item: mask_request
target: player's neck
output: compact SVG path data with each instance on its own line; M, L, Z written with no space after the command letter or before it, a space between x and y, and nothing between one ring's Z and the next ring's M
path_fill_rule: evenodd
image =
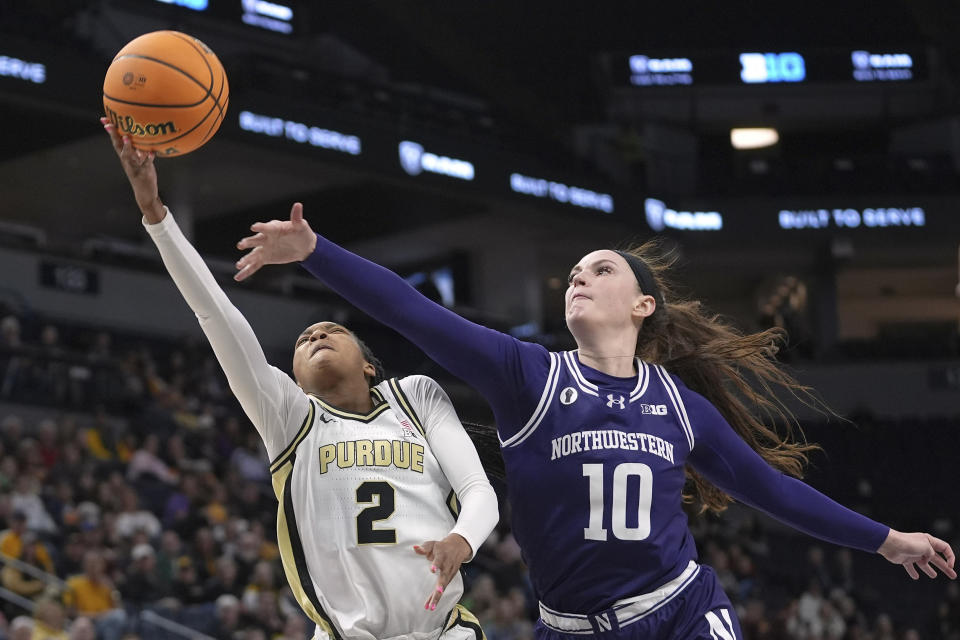
M328 404L344 411L364 415L370 413L375 406L368 386L350 382L345 381L338 384L325 387L322 391L310 391Z
M636 371L634 365L636 337L626 336L620 331L621 335L610 336L605 339L577 339L578 347L578 358L581 363L611 376L620 377L629 377L635 375Z

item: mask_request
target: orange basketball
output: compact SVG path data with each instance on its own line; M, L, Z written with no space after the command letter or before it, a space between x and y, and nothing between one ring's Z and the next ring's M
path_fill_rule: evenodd
M198 148L210 139L219 128L227 109L229 90L226 75L220 62L211 49L194 37L175 31L156 31L136 37L119 51L106 72L103 89L103 99L106 115L123 135L128 135L137 149L152 151L163 157L182 155Z

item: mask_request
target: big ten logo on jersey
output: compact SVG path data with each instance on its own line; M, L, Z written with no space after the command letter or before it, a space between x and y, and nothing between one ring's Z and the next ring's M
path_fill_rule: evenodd
M656 415L663 416L667 415L667 409L666 405L662 404L653 405L641 403L641 408L642 414Z
M409 469L418 473L423 473L424 446L407 441L389 440L358 440L356 441L344 441L321 446L319 450L320 474L327 473L330 465L335 462L338 468L343 469L356 466L385 467L395 467L401 469Z
M415 438L416 434L413 428L409 422L405 419L401 419L400 421L402 433L402 438Z

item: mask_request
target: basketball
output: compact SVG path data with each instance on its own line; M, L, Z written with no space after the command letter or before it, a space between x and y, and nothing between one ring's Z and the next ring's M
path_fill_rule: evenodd
M128 135L136 149L155 152L160 158L184 155L204 145L218 131L227 109L229 90L225 70L213 51L198 39L180 32L164 30L144 34L131 41L118 52L107 70L103 87L103 101L106 115L122 135Z

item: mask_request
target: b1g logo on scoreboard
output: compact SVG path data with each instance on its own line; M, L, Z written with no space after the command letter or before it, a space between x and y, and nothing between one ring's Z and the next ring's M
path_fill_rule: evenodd
M781 53L741 53L739 57L741 65L741 80L748 84L777 83L796 83L803 82L806 78L806 65L803 56L796 52L783 52Z

